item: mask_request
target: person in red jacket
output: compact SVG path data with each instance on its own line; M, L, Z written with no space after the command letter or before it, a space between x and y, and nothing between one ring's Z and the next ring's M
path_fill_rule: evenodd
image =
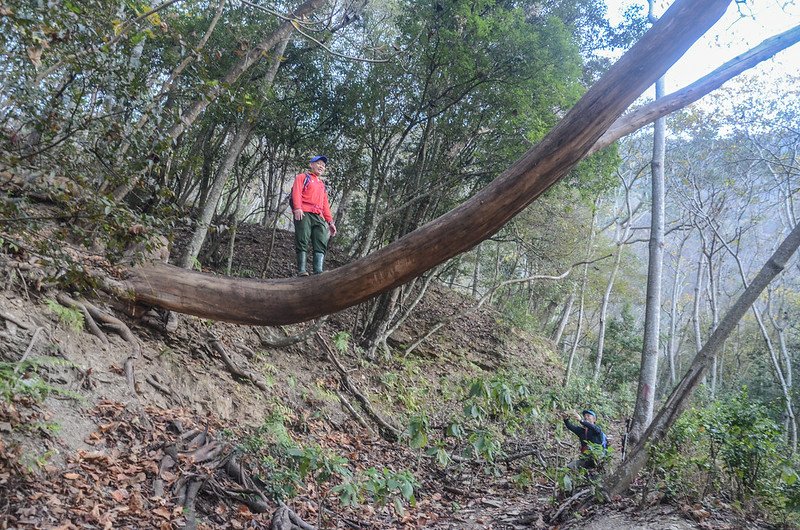
M292 189L292 199L298 276L307 276L306 263L309 239L313 249L313 274L319 274L323 272L325 255L329 238L336 234L336 228L331 215L328 195L322 177L326 170L328 160L326 156L319 155L313 157L310 161L310 172L296 175Z

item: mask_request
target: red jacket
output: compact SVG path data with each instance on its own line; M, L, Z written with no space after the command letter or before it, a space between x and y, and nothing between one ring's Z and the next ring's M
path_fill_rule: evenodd
M324 184L315 173L309 172L310 178L307 186L303 189L306 173L297 174L292 189L292 201L294 205L298 205L302 211L322 215L326 222L331 223L333 219L331 214L328 195Z

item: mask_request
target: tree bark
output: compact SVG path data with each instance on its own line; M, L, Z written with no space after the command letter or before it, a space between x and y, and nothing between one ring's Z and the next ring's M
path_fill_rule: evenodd
M669 331L669 337L667 347L667 357L670 381L670 385L673 386L677 383L677 371L676 362L679 344L676 338L679 319L678 316L678 299L680 294L682 255L685 244L688 239L688 232L681 240L677 253L672 289L672 298L670 303L671 309Z
M244 324L267 325L300 322L347 308L404 283L491 236L563 176L584 157L605 131L632 102L670 67L726 10L731 0L677 0L660 20L590 89L545 138L486 187L460 206L369 256L324 274L308 277L264 281L215 277L163 264L148 264L129 269L125 284L135 301L212 319ZM306 5L315 5L323 0L311 0Z
M640 441L632 450L629 458L614 471L604 482L604 489L609 496L618 495L625 491L644 466L648 457L648 447L661 441L669 429L680 416L688 404L689 399L699 384L714 355L723 344L742 317L750 308L769 283L784 269L788 261L800 245L800 225L797 225L767 261L757 275L727 313L693 361L692 365L677 387L673 391L652 422Z
M653 143L653 155L651 165L651 218L643 345L637 394L628 441L635 445L651 421L653 412L656 392L656 385L660 336L662 272L664 247L665 183L664 171L666 136L666 120L662 117L655 121ZM664 97L664 77L655 82L656 102ZM651 14L654 0L650 0Z

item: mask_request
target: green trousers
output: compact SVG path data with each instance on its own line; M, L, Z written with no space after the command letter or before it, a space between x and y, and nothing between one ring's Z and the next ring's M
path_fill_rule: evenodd
M312 244L313 252L326 254L329 237L328 226L324 219L321 215L305 212L301 221L294 220L296 252L307 252L309 242Z

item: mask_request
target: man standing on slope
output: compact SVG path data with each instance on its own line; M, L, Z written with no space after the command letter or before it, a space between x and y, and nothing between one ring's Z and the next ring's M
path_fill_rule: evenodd
M571 431L579 437L581 456L574 461L567 464L570 469L577 470L581 468L590 469L595 468L597 463L588 446L588 442L600 445L606 450L607 444L606 437L601 428L596 425L596 413L588 409L582 411L582 417L576 413L576 416L579 421L579 425L575 424L571 422L569 416L565 415L563 419L565 426Z
M321 178L325 173L328 160L326 156L315 156L310 161L310 172L298 174L292 187L291 200L293 211L298 272L298 276L307 276L306 265L307 250L310 238L313 250L313 274L319 274L323 272L324 261L329 237L336 235L336 228L331 215L328 194L324 183Z

